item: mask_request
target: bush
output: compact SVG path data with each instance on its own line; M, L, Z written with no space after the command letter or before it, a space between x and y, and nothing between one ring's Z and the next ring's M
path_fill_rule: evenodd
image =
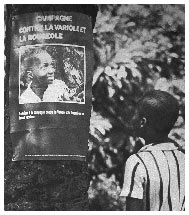
M119 197L119 193L123 183L124 164L127 159L136 149L136 141L131 126L132 118L137 100L147 91L151 89L160 89L169 92L178 99L180 106L180 115L175 127L170 134L179 144L184 145L184 99L185 95L184 88L184 44L185 40L184 33L184 5L99 5L100 11L98 15L94 35L95 61L96 60L93 82L93 108L91 120L90 135L89 166L91 181L91 186L89 191L90 205L91 210L123 210L123 203Z

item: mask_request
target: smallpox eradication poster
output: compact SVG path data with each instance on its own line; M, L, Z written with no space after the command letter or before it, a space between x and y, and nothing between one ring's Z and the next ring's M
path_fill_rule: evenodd
M85 160L88 148L88 140L89 124L91 109L91 96L92 74L93 61L92 32L91 21L89 17L83 14L60 11L48 12L39 13L32 13L24 14L12 17L12 32L11 55L10 84L10 94L9 98L11 127L11 135L13 146L13 160L29 160L70 159Z

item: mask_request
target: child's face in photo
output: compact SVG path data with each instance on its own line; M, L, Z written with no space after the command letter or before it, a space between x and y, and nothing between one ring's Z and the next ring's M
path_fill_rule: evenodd
M53 63L51 56L47 53L41 53L37 55L37 57L39 60L40 61L36 62L34 68L33 73L42 84L52 84L52 83L54 79L54 74L55 70L52 65L52 61Z

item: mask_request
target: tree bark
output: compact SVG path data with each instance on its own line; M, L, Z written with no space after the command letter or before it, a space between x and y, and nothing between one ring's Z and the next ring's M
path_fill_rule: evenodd
M79 161L64 161L60 160L54 161L20 161L12 162L12 145L10 136L10 132L8 108L8 98L9 86L8 86L10 62L10 45L11 37L10 26L11 22L10 17L10 13L17 14L28 12L35 12L43 10L62 10L92 14L93 20L93 28L96 17L96 13L93 7L88 5L83 6L77 5L11 5L7 5L5 12L5 54L6 58L5 67L5 119L4 123L5 127L4 141L5 147L5 154L4 158L5 162L4 167L4 175L5 179L4 190L4 202L6 211L43 211L48 210L52 211L73 210L77 211L84 210L88 210L88 196L87 191L90 183L88 171L87 162Z

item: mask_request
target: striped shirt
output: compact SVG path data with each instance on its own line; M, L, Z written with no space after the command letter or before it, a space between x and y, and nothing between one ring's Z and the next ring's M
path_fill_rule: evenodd
M180 151L178 147L173 143L162 143L154 145L152 144L145 146L136 154L131 155L126 162L124 178L124 182L122 191L120 195L144 200L143 201L143 210L158 211L176 211L185 210L185 158L184 153Z

